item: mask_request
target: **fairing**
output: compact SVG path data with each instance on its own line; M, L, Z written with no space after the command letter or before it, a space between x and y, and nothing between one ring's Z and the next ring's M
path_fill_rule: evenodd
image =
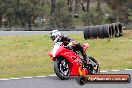
M59 48L55 48L54 46L54 49L50 52L49 56L53 59L51 60L56 61L57 58L61 56L68 60L70 63L69 64L70 68L71 76L76 76L81 75L80 72L81 71L86 74L88 74L88 72L85 68L85 71L82 67L82 62L79 56L80 55L78 55L74 52L73 51L68 49L61 45L60 44ZM87 49L89 47L87 45L83 45L86 46L83 48ZM53 50L56 49L58 50Z

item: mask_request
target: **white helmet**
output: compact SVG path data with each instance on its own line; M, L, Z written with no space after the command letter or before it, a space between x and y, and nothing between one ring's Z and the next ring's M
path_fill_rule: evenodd
M61 33L57 30L53 30L52 32L51 30L50 36L53 41L59 36L61 36Z

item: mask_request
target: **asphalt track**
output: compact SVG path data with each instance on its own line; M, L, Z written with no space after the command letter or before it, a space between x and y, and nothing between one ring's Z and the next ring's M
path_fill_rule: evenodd
M68 80L60 80L58 77L54 76L49 76L45 77L40 77L28 78L18 79L4 80L0 80L0 88L132 88L132 82L128 84L86 84L82 86L81 87L78 83L77 85L76 79L77 78L73 77ZM125 70L123 71L115 71L103 72L103 74L130 74L132 77L132 70Z
M50 33L50 31L0 31L0 36L24 36L37 35L49 35ZM79 34L84 32L82 31L61 31L62 34L67 34L65 35L72 34Z

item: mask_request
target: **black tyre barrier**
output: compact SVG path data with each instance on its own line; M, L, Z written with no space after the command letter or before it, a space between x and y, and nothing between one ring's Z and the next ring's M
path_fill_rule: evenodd
M88 38L89 33L88 35L89 32L88 27L87 26L83 28L84 38L86 41Z
M108 38L112 36L111 27L112 26L108 24L104 24L106 25L103 25L103 33L105 38Z
M113 23L111 24L100 25L94 26L87 26L83 28L84 32L83 30L84 34L84 39L95 38L99 38L97 37L101 38L105 38L116 37L122 36L123 34L122 24L120 23Z
M97 26L90 26L89 29L89 38L97 38L98 36L98 28L95 27Z
M112 36L112 26L110 24L109 35L111 39Z
M115 37L115 29L113 25L111 25L111 30L112 36L110 37Z
M123 35L123 31L122 24L118 22L117 25L117 26L119 30L119 36L122 36Z
M118 24L116 23L112 23L113 26L115 30L115 37L119 37L119 31Z
M104 38L104 33L103 35L104 32L103 25L97 25L99 31L97 32L99 32L98 35L99 38Z
M89 38L95 38L95 29L94 31L95 27L94 26L90 26L89 29Z
M94 30L95 34L94 32L94 38L98 38L99 34L99 27L97 26L95 26Z

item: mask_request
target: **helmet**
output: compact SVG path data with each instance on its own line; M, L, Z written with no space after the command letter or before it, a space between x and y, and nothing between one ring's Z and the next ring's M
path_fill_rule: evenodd
M53 30L52 32L51 30L50 36L53 41L59 36L61 36L61 33L57 30Z

